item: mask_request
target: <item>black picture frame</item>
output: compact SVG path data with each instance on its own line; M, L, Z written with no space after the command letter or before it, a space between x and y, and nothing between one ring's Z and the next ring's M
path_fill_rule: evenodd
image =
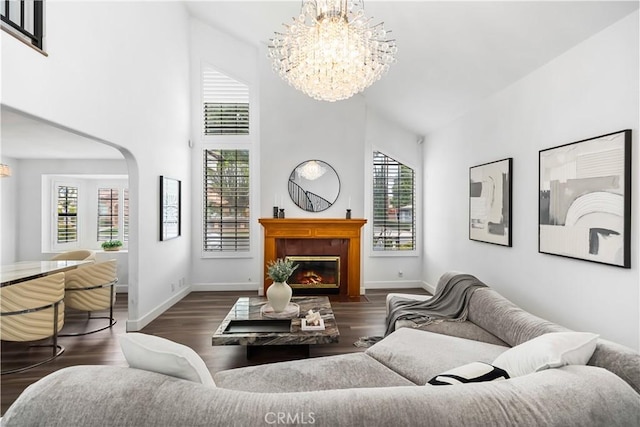
M513 163L513 158L507 158L475 166L469 167L469 239L508 247L512 247L512 197L513 187L512 183Z
M181 181L163 176L160 177L160 241L164 241L176 238L181 235Z
M539 151L539 163L538 252L625 268L631 268L631 146L632 136L631 129L627 129L546 149Z

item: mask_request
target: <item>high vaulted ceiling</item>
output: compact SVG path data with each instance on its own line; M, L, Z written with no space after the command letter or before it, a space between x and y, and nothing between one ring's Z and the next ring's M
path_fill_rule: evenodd
M384 1L366 0L365 14L373 18L372 23L384 22L398 46L397 63L392 66L388 74L364 92L368 104L418 134L424 135L451 121L476 105L485 98L515 82L579 43L637 9L638 1L539 1L535 2L513 1ZM185 2L191 15L251 44L267 44L275 31L283 31L283 23L287 23L300 14L301 1L235 1L201 1Z
M535 2L513 1L383 1L367 0L364 5L367 16L373 17L372 23L384 22L398 46L397 62L384 77L364 92L367 104L419 135L425 135L477 106L482 100L510 85L574 46L622 18L638 8L638 1L539 1ZM275 1L209 1L184 1L187 9L192 16L253 45L266 45L275 31L282 31L282 25L300 13L301 0ZM17 158L121 158L121 154L113 149L49 125L11 112L2 108L2 154Z

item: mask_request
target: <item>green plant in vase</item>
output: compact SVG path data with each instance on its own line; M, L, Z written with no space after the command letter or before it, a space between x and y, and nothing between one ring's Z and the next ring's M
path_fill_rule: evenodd
M289 260L284 260L281 258L279 258L274 261L269 261L268 266L267 277L276 282L284 282L288 279L298 266L297 264L294 265L293 261Z
M268 287L266 293L267 298L273 309L276 313L284 311L290 302L292 294L292 289L286 282L286 281L299 265L293 263L293 261L279 258L274 261L270 261L267 265L267 275L269 279L273 280L273 284Z

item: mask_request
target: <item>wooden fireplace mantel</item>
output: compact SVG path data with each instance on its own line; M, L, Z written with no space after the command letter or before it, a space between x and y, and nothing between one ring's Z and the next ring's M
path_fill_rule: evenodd
M348 296L360 296L361 273L360 269L361 263L361 230L367 219L303 218L262 218L258 220L264 229L264 277L267 277L267 264L277 258L276 241L280 239L329 239L336 238L349 240L348 259ZM265 278L264 289L265 293L272 281Z

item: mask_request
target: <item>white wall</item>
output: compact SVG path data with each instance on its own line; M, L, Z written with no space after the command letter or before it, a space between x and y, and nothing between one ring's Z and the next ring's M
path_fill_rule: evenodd
M2 265L12 263L17 261L17 237L18 211L16 207L18 200L18 179L14 176L8 177L0 178L0 263ZM20 160L8 157L0 157L0 163L9 165L14 175L19 168Z
M597 332L604 338L616 341L636 349L640 348L640 311L638 251L639 188L638 175L639 92L638 81L639 68L638 11L592 37L486 101L451 125L428 136L424 156L426 214L425 231L425 280L433 285L444 271L457 270L472 273L527 310L573 329ZM633 130L632 225L631 250L633 263L631 270L537 253L538 155L539 150L628 128ZM513 248L508 248L468 240L468 167L513 156Z
M190 281L190 236L187 232L180 238L164 242L159 242L159 176L163 175L182 180L185 188L190 188L189 118L188 17L182 4L175 2L46 2L46 57L29 48L2 32L2 104L119 147L127 162L130 185L131 232L129 266L129 330L140 329L188 291L187 287L173 291L170 285ZM183 193L183 230L190 230L190 192Z
M267 58L266 48L262 48L260 56L265 60L260 61L261 95L261 166L262 170L261 185L261 217L272 217L273 201L278 200L278 206L284 209L287 218L344 218L351 197L352 218L364 218L364 164L365 122L366 118L364 97L357 95L347 100L332 103L315 100L290 86L272 71L270 62ZM334 168L340 180L340 192L333 206L324 211L315 213L307 212L295 205L288 194L288 180L291 173L299 163L312 159L322 160Z

